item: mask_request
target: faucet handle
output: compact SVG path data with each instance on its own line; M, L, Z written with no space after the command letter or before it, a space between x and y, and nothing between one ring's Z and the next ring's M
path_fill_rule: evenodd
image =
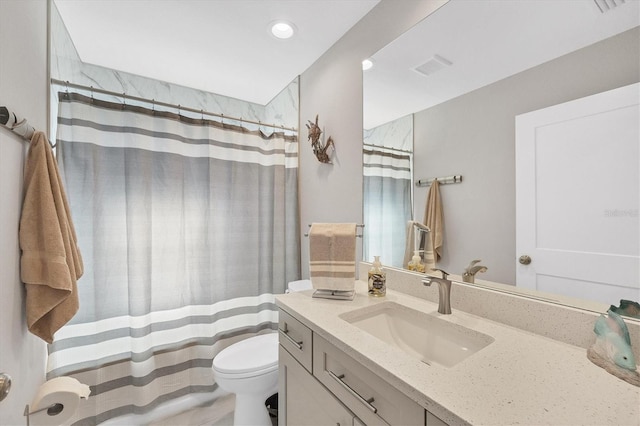
M445 271L441 269L437 268L431 268L432 271L437 271L441 272L442 276L443 279L447 279L447 278L449 274Z

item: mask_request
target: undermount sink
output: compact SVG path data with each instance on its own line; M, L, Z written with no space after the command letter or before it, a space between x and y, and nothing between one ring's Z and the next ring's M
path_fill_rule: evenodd
M340 318L381 340L402 350L427 364L438 364L445 367L452 367L492 343L494 339L487 335L441 319L433 315L414 310L394 302L384 302L380 304L341 314Z

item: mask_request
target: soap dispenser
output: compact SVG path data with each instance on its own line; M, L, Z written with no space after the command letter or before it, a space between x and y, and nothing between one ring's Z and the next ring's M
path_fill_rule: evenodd
M411 261L408 262L407 267L408 270L424 273L425 271L425 266L419 254L419 253L425 251L423 250L415 250Z
M369 295L376 297L381 297L385 296L386 292L386 273L383 269L379 260L379 256L374 256L374 261L372 266L368 273L368 291Z

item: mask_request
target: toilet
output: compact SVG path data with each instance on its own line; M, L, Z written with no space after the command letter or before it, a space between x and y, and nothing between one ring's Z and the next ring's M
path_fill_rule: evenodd
M278 391L278 333L269 333L248 338L233 344L219 352L214 358L212 366L215 380L220 388L236 395L234 415L234 425L268 426L272 425L265 403L266 399ZM289 283L287 292L308 290L312 288L310 281L303 280Z
M213 367L214 377L220 388L236 395L234 418L234 425L272 426L265 404L267 398L278 391L278 333L270 333L247 338L224 349L213 359Z

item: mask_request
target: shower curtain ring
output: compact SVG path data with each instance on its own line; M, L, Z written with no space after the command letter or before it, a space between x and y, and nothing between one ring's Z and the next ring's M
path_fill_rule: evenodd
M123 92L122 97L123 95L123 99L122 108L125 109L126 105L126 92Z
M93 86L90 86L91 94L91 99L93 102L94 98L94 94L93 89L94 89Z
M201 109L201 120L204 125L205 120L204 117L204 111L205 110Z
M155 112L155 99L152 99L152 112L156 113Z

